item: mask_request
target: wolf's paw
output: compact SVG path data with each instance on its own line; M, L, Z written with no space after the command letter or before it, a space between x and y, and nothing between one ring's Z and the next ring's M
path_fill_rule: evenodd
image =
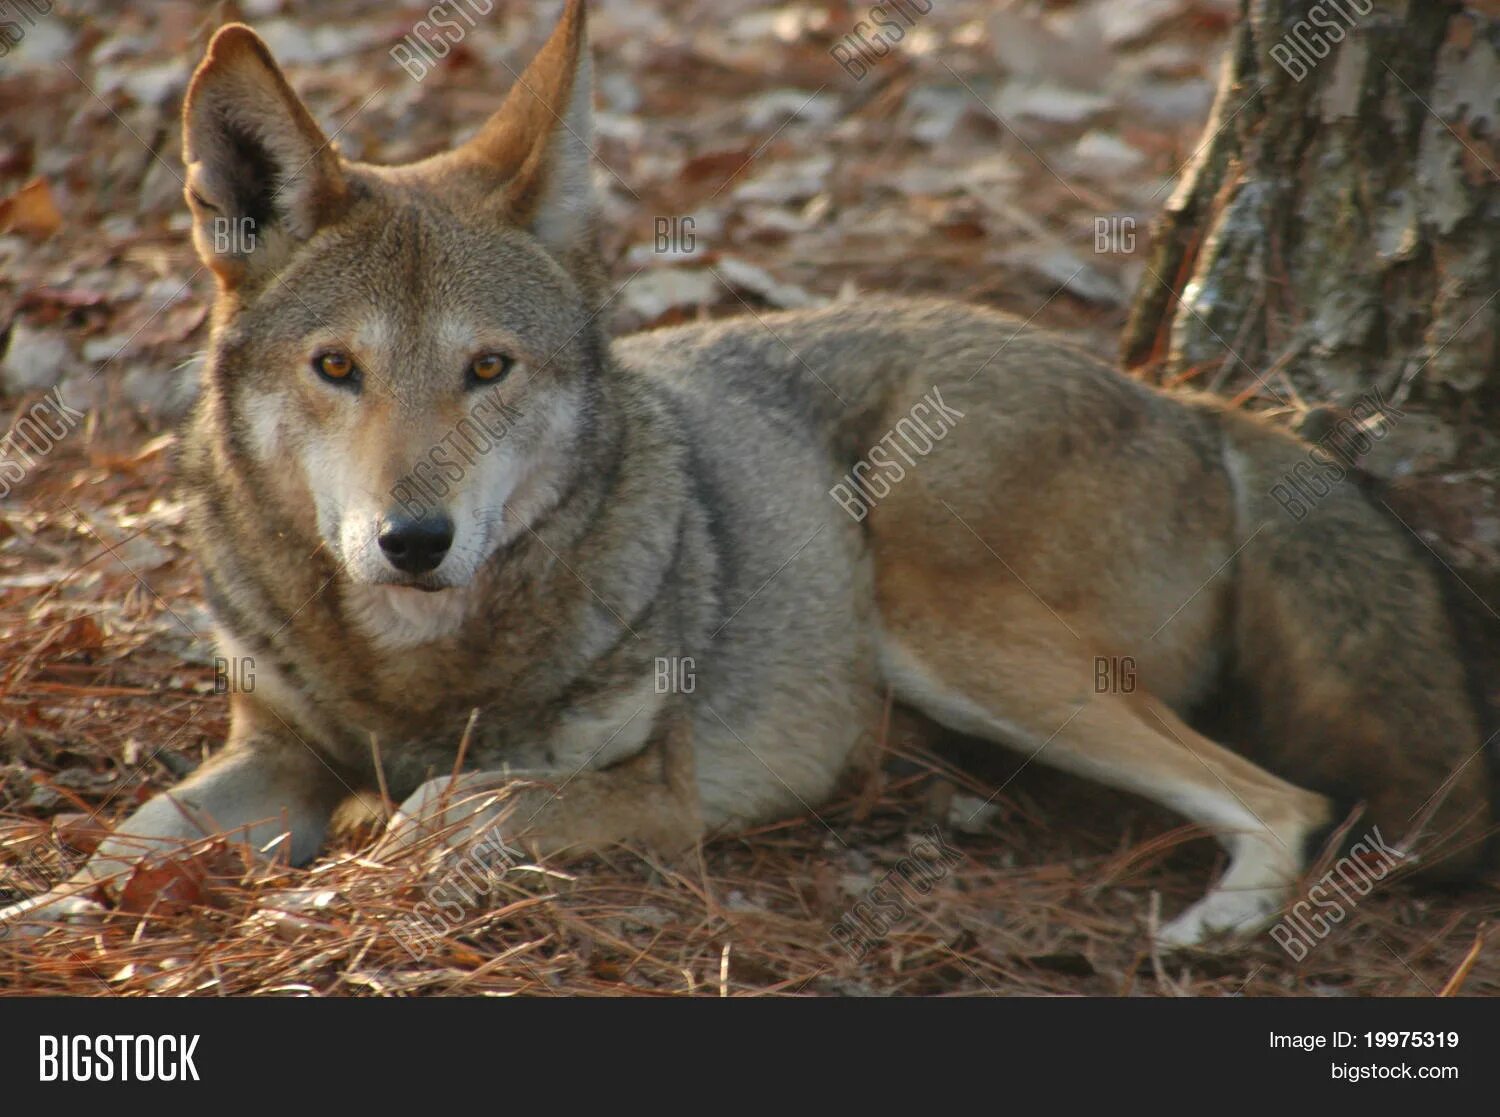
M387 824L386 832L375 851L376 858L411 854L425 850L454 850L483 838L498 851L511 852L506 840L527 830L531 820L552 796L549 787L521 773L473 772L453 778L430 779L403 802Z
M52 891L0 910L0 943L36 937L59 925L95 922L106 914L105 907L74 892Z
M1155 938L1156 945L1163 950L1206 947L1212 944L1227 948L1245 940L1268 925L1280 911L1285 899L1284 890L1275 888L1233 889L1214 890L1160 929Z

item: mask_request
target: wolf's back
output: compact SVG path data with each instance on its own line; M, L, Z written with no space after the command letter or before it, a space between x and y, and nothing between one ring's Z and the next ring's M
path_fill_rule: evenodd
M1468 870L1478 863L1492 798L1484 748L1488 709L1476 699L1474 675L1442 569L1383 504L1351 477L1295 516L1277 496L1313 450L1308 444L1205 396L1161 392L1122 376L1095 358L1010 316L942 301L870 300L638 335L617 345L627 365L725 402L719 421L732 426L736 406L766 411L828 450L830 486L932 392L965 417L932 457L917 463L869 515L878 566L908 546L925 553L960 550L977 535L1031 588L1099 648L1137 655L1157 695L1181 711L1213 699L1212 679L1229 679L1236 693L1237 734L1259 761L1287 779L1367 806L1366 820L1392 840L1413 830L1447 837L1431 854L1438 872Z

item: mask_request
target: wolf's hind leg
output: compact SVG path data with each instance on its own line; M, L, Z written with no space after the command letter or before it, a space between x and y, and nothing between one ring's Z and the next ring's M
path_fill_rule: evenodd
M897 696L953 729L1018 747L1038 761L1146 797L1208 828L1229 853L1229 868L1211 892L1159 932L1159 942L1170 947L1197 944L1217 934L1246 935L1268 922L1285 904L1302 869L1306 841L1330 821L1331 804L1321 796L1291 785L1189 728L1165 704L1145 693L1095 693L1094 656L1036 602L1019 595L1005 606L1003 639L980 639L970 613L944 618L942 609L916 608L885 611L881 665Z

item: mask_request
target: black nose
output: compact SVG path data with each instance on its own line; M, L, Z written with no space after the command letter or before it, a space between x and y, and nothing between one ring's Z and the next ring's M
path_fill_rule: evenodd
M450 518L441 513L430 513L417 520L398 512L385 517L378 538L380 548L392 565L402 572L415 575L431 572L441 564L453 541L454 526Z

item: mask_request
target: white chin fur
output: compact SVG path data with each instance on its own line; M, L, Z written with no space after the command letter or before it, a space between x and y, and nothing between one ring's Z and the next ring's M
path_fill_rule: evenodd
M346 587L346 595L352 621L371 639L384 647L406 647L444 638L458 631L468 614L473 591L468 587L448 589L433 593L410 588L386 585L364 584Z

